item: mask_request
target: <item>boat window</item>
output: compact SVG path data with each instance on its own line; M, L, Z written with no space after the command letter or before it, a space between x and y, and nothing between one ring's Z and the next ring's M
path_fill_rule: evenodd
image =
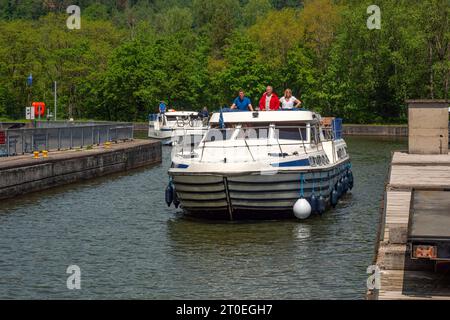
M176 120L177 117L175 116L166 116L167 118L167 120L172 121Z
M241 128L236 138L241 140L244 139L246 140L251 139L267 139L269 134L269 128L246 128L248 129Z
M281 139L290 140L306 140L307 137L306 132L306 128L305 128L291 127L293 128L276 128L275 134L278 139L283 140Z
M231 139L232 136L236 129L210 129L207 133L205 138L205 142L222 141Z
M322 130L323 136L325 140L333 140L333 135L332 131L328 128L322 128Z

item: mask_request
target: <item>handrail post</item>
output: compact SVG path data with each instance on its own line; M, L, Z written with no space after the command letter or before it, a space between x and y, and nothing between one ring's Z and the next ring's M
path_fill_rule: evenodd
M74 148L73 147L73 127L70 127L70 149Z
M59 152L61 148L61 128L58 128L58 144L57 148Z
M46 145L45 147L48 152L49 148L49 132L48 134L49 129L47 127L46 132L46 141L45 145Z
M9 130L6 130L6 136L7 150L7 154L9 158L10 155L10 145Z
M81 127L81 148L85 147L84 146L84 127Z

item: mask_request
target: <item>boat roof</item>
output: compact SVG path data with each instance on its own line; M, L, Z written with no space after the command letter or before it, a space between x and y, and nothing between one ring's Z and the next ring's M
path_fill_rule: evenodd
M256 112L248 111L222 112L224 123L264 123L271 122L269 123L292 122L311 122L320 120L320 115L317 114L311 111L303 110L281 110L277 111L254 111ZM211 116L210 123L219 123L220 116L220 112L216 112Z

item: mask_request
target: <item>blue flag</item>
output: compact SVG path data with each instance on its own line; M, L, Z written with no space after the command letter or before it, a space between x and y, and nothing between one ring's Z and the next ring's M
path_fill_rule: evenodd
M223 115L222 108L220 108L219 124L219 125L221 129L225 128L225 125Z

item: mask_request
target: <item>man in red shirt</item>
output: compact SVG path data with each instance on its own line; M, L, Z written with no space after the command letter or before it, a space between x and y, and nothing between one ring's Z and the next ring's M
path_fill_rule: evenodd
M260 111L272 111L279 110L280 104L280 102L278 96L274 93L273 92L273 87L269 85L266 89L266 91L261 98L259 102L259 107Z

